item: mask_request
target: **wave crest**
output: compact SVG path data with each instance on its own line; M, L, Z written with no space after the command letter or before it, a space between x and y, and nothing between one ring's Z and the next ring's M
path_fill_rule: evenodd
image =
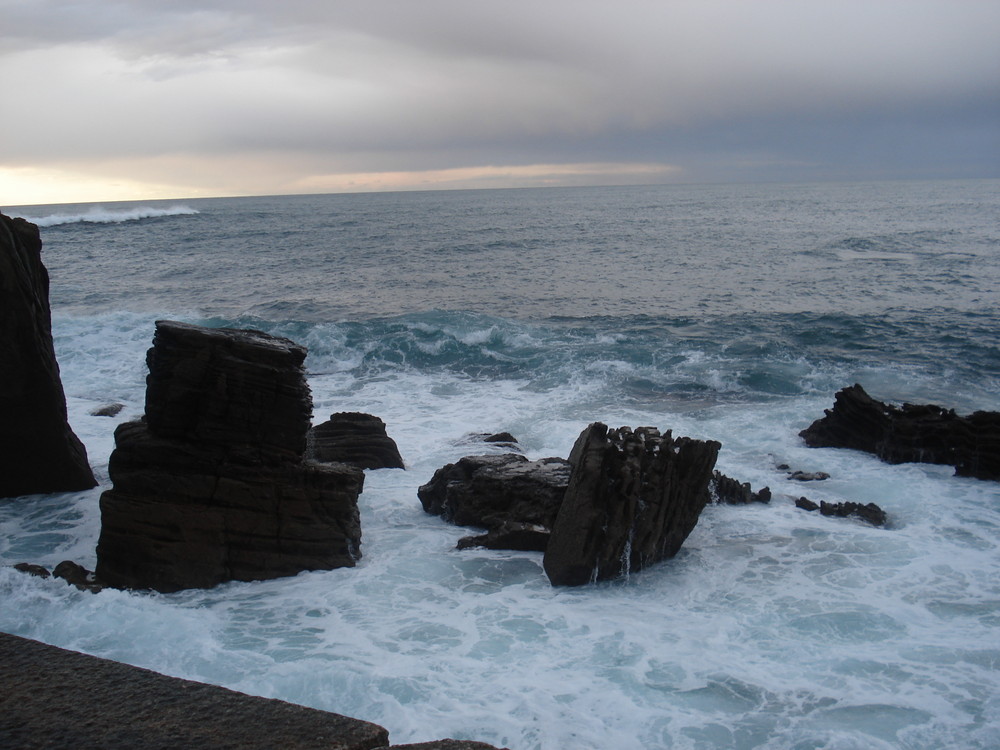
M41 227L50 227L69 224L84 223L106 224L113 223L119 223L171 216L195 215L200 212L185 205L179 205L163 208L143 206L116 209L102 208L92 208L82 213L53 214L42 217L24 217L29 221Z

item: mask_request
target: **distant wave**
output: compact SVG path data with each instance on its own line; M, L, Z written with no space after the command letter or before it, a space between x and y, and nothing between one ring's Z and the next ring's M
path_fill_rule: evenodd
M43 217L24 217L29 221L41 227L49 227L68 224L83 223L94 223L98 224L119 223L169 216L192 215L198 214L198 210L182 205L165 208L157 208L146 206L116 209L93 208L84 213L60 214L54 214Z

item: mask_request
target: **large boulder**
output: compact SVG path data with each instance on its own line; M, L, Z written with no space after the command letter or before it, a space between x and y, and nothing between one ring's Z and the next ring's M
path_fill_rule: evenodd
M520 454L505 453L462 457L458 462L439 468L429 482L418 489L418 496L425 511L458 525L496 529L509 522L552 528L570 477L570 463L563 458L548 458L532 461Z
M292 342L256 331L206 328L158 320L148 363L146 417L119 425L108 470L115 486L101 497L102 529L98 544L96 576L101 583L122 588L150 588L165 592L194 587L209 587L228 580L257 580L295 574L299 571L353 566L360 555L361 532L357 502L365 476L360 469L342 464L320 464L303 460L312 401L303 368L306 349Z
M635 572L655 562L674 556L695 526L701 512L710 499L709 484L721 444L714 441L702 441L684 437L673 439L669 431L662 436L655 428L609 430L603 423L593 423L582 432L569 456L572 472L543 560L545 571L553 585L579 585Z
M800 433L808 446L848 448L871 453L888 463L922 462L955 466L957 475L1000 480L1000 412L979 411L964 417L940 406L904 404L900 407L885 404L870 397L859 384L840 390L836 395L834 407Z
M348 463L362 469L405 468L395 441L387 435L385 423L379 418L369 414L354 412L333 413L328 420L309 430L307 456L315 461Z
M65 397L54 350L51 328L48 273L41 260L42 245L37 226L19 218L10 218L0 213L0 415L0 450L5 468L0 474L0 497L89 489L97 484L89 464L85 447L68 425Z

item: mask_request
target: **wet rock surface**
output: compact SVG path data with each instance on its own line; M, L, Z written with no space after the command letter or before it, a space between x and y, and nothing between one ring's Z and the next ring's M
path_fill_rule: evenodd
M859 384L838 391L833 408L799 434L810 447L827 447L848 448L872 453L887 463L923 462L955 466L957 475L1000 481L1000 412L979 411L964 417L938 406L904 404L900 407L885 404L870 397Z
M333 413L328 420L309 430L307 456L314 460L324 462L343 462L363 469L406 468L395 441L387 435L385 423L379 418L369 414L354 412Z
M682 437L675 439L652 428L610 430L603 423L592 423L579 436L568 459L573 471L543 559L545 571L553 585L576 585L617 577L675 555L697 522L701 511L710 500L709 485L721 444Z
M321 464L303 460L311 414L311 398L303 370L304 347L257 331L206 328L158 320L149 362L145 418L117 426L109 470L114 487L101 496L102 529L98 544L96 576L100 583L120 588L149 588L167 592L185 588L210 587L227 580L257 580L295 574L301 571L353 566L360 555L361 532L357 501L365 478L361 469L343 464Z
M89 464L85 447L69 426L65 397L52 340L48 273L40 258L42 245L37 226L24 220L0 214L0 415L0 450L5 469L0 474L0 497L84 490L94 487L97 483Z

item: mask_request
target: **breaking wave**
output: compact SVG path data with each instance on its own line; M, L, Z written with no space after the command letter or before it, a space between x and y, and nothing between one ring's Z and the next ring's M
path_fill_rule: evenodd
M41 227L52 227L61 225L83 223L106 224L113 224L172 216L197 215L198 211L187 206L179 205L165 208L142 206L116 209L112 208L92 208L82 213L59 213L41 217L24 217L29 221Z

